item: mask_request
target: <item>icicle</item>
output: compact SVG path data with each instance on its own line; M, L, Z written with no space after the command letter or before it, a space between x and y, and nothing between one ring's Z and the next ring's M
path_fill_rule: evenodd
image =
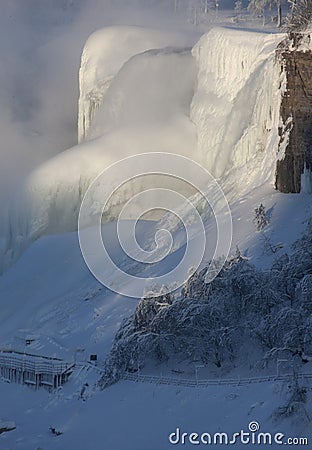
M311 194L312 192L312 174L311 170L306 167L306 163L304 166L304 171L301 175L301 191L302 193Z

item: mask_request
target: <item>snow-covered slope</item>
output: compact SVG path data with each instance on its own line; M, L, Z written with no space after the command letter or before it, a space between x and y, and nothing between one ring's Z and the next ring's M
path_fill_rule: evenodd
M248 432L249 422L256 421L260 424L260 432L283 433L286 439L292 436L310 436L308 425L298 425L299 431L295 432L288 422L284 423L277 422L272 426L269 417L272 411L282 405L286 389L281 383L268 383L245 386L220 386L203 389L150 385L123 381L100 393L85 402L79 399L79 388L75 396L69 396L66 391L53 397L44 392L34 392L19 386L0 384L2 404L6 404L5 411L1 412L6 421L15 419L17 430L0 436L4 449L27 450L40 448L53 450L66 449L84 450L92 445L92 450L168 450L174 447L169 441L169 435L179 428L181 432L208 433L226 432L230 435L241 430ZM271 446L262 444L252 447L279 449L281 446L273 442ZM51 426L62 432L61 436L55 436L48 430ZM195 448L188 442L182 446L180 437L180 447L188 449ZM235 446L240 449L251 447L251 444L239 447L239 443ZM224 448L224 444L215 444L214 448ZM16 411L15 404L20 404Z
M123 381L103 391L98 391L85 402L78 396L86 379L90 385L88 395L92 394L91 383L96 381L96 374L82 374L74 373L68 384L56 393L51 394L12 384L0 383L0 419L7 421L15 421L17 430L0 435L0 448L27 450L38 447L55 449L72 448L84 450L92 438L92 449L97 450L114 448L122 450L165 449L172 448L167 436L179 427L185 432L215 432L219 431L232 432L247 427L252 420L259 421L262 431L282 432L287 436L299 433L302 437L308 435L310 425L303 422L292 425L290 421L272 422L271 415L276 408L285 404L287 397L287 387L280 382L244 385L215 386L202 389L133 383ZM20 336L31 335L36 339L26 348L29 353L60 357L72 362L77 349L85 349L85 357L96 352L101 363L109 351L114 335L122 320L133 311L137 301L111 293L100 285L89 272L82 259L76 233L41 237L23 255L0 279L0 346L11 347L24 352L25 346ZM253 204L263 200L272 216L269 232L273 243L281 242L284 246L282 251L288 251L290 243L299 236L310 213L310 196L300 194L287 195L261 189L249 196L235 202L232 209L233 213L235 241L246 255L258 263L270 263L277 256L263 257L264 248L252 222ZM112 230L112 224L106 224L104 230L117 260L123 257L117 252ZM190 365L186 376L195 381L195 363ZM60 436L53 436L48 429L52 426L64 433ZM160 376L161 367L149 367L150 373ZM199 379L206 377L207 369L201 368L198 373ZM237 367L235 376L239 382L241 368ZM150 224L141 229L141 236L149 229ZM178 377L168 369L170 377Z
M0 342L9 344L19 329L28 329L30 333L47 336L58 336L57 340L70 351L77 345L84 345L104 356L111 342L113 335L110 327L116 330L120 317L130 312L136 304L135 300L111 293L97 282L88 269L82 257L76 232L41 237L27 249L19 260L0 277ZM281 194L267 187L253 192L251 196L247 196L235 202L232 207L234 235L233 252L237 244L245 256L258 266L267 267L282 253L290 251L291 244L300 237L311 215L310 194ZM279 253L266 252L265 243L261 238L262 234L257 232L253 220L253 210L260 202L264 203L271 217L267 232L273 245L281 243L283 247ZM121 248L117 246L115 223L103 224L103 232L108 249L117 265L121 265L124 259L124 254ZM150 221L141 221L139 233L142 239L147 240L152 232ZM103 340L94 338L102 328ZM174 239L179 235L180 230L172 229ZM45 342L39 339L42 345L43 351L47 352ZM154 268L150 267L144 276L153 273ZM177 251L172 258L180 259ZM173 262L166 260L166 265Z
M61 357L67 360L73 360L75 349L80 346L85 348L88 353L96 352L102 359L109 349L111 341L122 318L134 308L135 300L110 295L94 278L85 264L80 251L77 233L68 233L60 235L43 237L33 244L23 255L0 279L0 299L1 306L0 329L0 346L11 346L17 350L24 351L24 346L15 339L22 333L28 333L36 335L36 339L27 349L30 353ZM113 236L113 227L110 223L104 227L105 236L112 236L109 240L113 248L115 243ZM121 259L115 249L114 255L117 259Z

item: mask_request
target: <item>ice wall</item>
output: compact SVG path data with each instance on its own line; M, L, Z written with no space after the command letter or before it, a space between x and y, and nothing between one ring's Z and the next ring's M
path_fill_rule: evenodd
M81 65L79 73L79 85L80 91L78 115L78 143L89 138L89 131L90 125L100 106L111 82L123 65L126 62L133 56L147 50L162 48L169 46L192 46L196 41L197 35L193 33L183 33L176 31L161 30L130 26L125 26L121 27L108 27L97 31L90 36L84 47L81 59Z
M275 63L275 48L283 36L229 29L221 29L215 28L201 38L193 49L193 55L197 62L198 72L197 89L193 99L191 110L191 119L196 124L198 139L198 157L214 176L220 179L226 191L236 196L245 188L249 189L271 179L274 174L278 140L279 113L281 98L280 88L281 82L280 66Z
M96 115L89 126L88 137L92 139L102 136L113 130L128 129L138 129L140 135L145 128L151 125L158 127L167 125L173 117L180 116L189 117L190 111L190 106L194 92L196 76L195 65L189 48L168 48L158 50L150 50L132 57L126 62L113 79L105 95L105 99L99 108ZM149 151L149 142L145 151Z

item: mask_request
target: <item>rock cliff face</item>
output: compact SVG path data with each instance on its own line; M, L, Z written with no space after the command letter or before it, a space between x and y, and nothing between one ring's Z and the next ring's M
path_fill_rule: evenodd
M287 193L300 193L303 189L303 178L311 178L312 166L312 50L307 50L303 51L297 50L293 51L284 49L279 54L286 77L286 88L283 95L280 112L283 125L279 128L281 137L280 146L284 145L285 149L284 157L277 162L276 177L276 187L279 191Z

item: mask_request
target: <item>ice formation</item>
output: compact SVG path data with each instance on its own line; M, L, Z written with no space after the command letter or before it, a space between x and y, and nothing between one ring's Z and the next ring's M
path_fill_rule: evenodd
M275 62L275 48L284 35L250 32L215 28L201 38L192 50L198 66L198 83L191 107L191 119L196 125L198 140L197 150L198 158L211 172L215 177L219 178L228 195L237 196L245 186L249 189L272 179L275 168L278 141L279 111L281 99L281 75L279 66Z
M64 232L76 229L78 212L83 195L91 181L110 164L126 156L153 151L161 151L182 154L198 161L219 179L230 201L260 185L273 179L279 137L278 132L282 82L280 67L275 63L274 50L283 36L227 29L214 29L202 36L191 52L187 47L191 36L182 37L177 33L166 33L134 28L119 27L98 32L89 39L84 50L80 74L79 134L82 141L87 133L87 140L50 160L34 172L16 201L17 205L11 205L5 219L0 222L0 251L2 268L11 264L31 241L47 233ZM119 201L121 205L132 194L129 190ZM146 51L147 48L166 46L166 48ZM117 212L112 208L112 218Z
M102 103L109 86L114 77L126 62L133 56L151 49L158 49L170 46L190 46L194 44L195 35L190 33L187 34L176 31L169 32L164 30L148 29L137 27L123 26L125 27L108 27L97 31L91 35L87 41L83 50L79 75L79 84L80 90L78 120L78 143L89 138L89 129L93 119Z
M304 171L301 175L301 191L302 193L311 194L312 192L312 174L311 170L306 167L306 165L305 164Z

